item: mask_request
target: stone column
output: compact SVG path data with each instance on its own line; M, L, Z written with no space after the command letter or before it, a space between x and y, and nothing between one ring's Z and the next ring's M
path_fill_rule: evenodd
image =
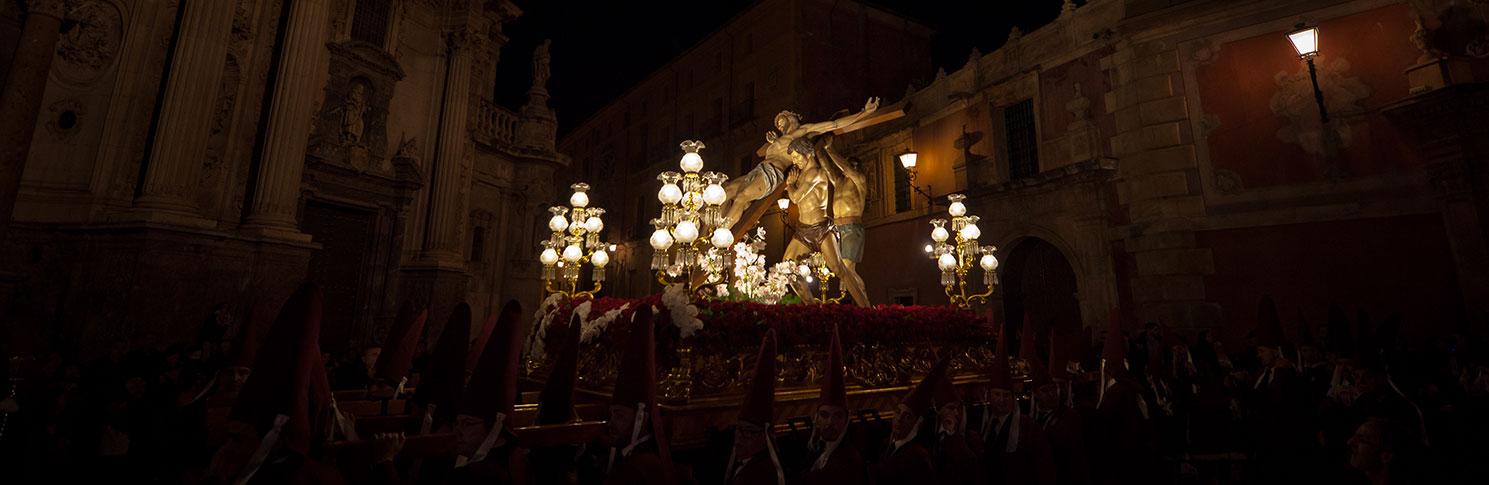
M322 87L322 74L327 71L326 26L329 17L326 0L295 0L290 3L279 65L272 99L264 144L265 149L260 162L249 213L244 228L268 237L290 240L308 241L309 237L298 230L296 217L312 117Z
M438 142L430 190L431 205L426 223L421 259L459 263L460 259L459 225L464 221L463 200L464 194L461 189L462 167L469 138L467 124L470 101L469 88L471 73L471 57L468 49L470 38L464 30L448 35L448 67L445 83Z
M159 117L152 154L147 167L142 193L135 203L138 208L154 210L170 214L174 220L192 225L212 225L197 214L193 200L209 135L211 106L203 102L215 99L220 85L234 11L234 3L209 0L188 0L182 4L179 38L185 40L177 43Z
M64 5L62 0L29 0L21 36L3 90L0 94L0 235L4 235L11 218L46 87L51 64L58 40Z

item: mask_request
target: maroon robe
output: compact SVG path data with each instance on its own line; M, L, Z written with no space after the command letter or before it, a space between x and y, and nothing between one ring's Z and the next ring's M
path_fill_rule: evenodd
M989 431L990 437L984 444L984 454L989 483L1016 485L1030 484L1053 485L1055 481L1056 470L1048 443L1038 424L1028 417L1020 414L1010 417L1009 423L1005 423L1002 428ZM1014 451L1008 453L1006 445L1010 438L1012 418L1019 420L1019 437Z
M1084 425L1078 412L1070 408L1060 407L1036 419L1045 435L1050 447L1052 457L1057 470L1056 483L1060 485L1087 485L1091 483L1089 465L1086 454Z
M1136 383L1121 377L1107 390L1095 412L1096 418L1101 427L1101 444L1097 449L1093 475L1100 477L1098 483L1123 484L1141 484L1152 483L1158 462L1147 418L1143 415L1141 389Z
M608 485L639 485L646 484L669 485L674 484L672 470L667 470L667 463L656 451L647 449L637 449L627 456L619 456L618 451L615 463L605 478L603 484Z
M869 468L869 474L876 485L919 484L935 482L934 468L931 454L925 446L914 440L897 449L888 453L885 459Z
M947 484L981 484L986 483L986 471L979 454L969 443L969 436L964 434L955 434L941 436L935 459L937 470L938 483Z
M775 464L772 460L768 451L762 451L754 456L746 463L729 477L726 483L730 485L781 485Z
M808 462L808 470L803 473L798 482L806 485L853 485L867 483L865 462L857 448L853 446L849 439L845 436L842 443L832 452L823 468L816 470L810 469L821 453L814 454Z

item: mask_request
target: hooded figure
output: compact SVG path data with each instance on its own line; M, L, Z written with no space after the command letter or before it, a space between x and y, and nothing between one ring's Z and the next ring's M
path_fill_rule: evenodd
M946 361L939 361L898 405L890 436L891 442L880 462L870 467L869 474L876 484L913 484L923 483L935 473L930 451L922 442L926 437L919 436L922 425L932 409L935 388L946 372Z
M983 466L977 451L981 446L974 446L966 428L966 407L950 376L944 370L936 385L934 399L937 412L936 443L933 453L934 462L936 467L938 483L953 484L982 484L986 482ZM948 367L950 359L949 355L937 364L941 367Z
M492 334L470 379L468 391L462 397L458 405L455 427L457 447L455 468L466 468L456 473L455 480L485 483L526 483L526 451L520 449L507 420L512 414L517 398L517 382L521 342L521 329L516 317L521 313L520 304L511 299L503 307L502 316Z
M661 425L657 397L653 309L648 305L642 305L633 314L626 349L618 370L610 407L610 432L615 439L609 456L604 484L675 484L672 464L665 434Z
M1276 306L1271 296L1263 296L1258 303L1256 326L1256 353L1260 368L1256 369L1253 380L1247 383L1242 403L1246 416L1246 429L1251 433L1254 461L1261 481L1270 483L1289 480L1298 477L1298 470L1315 433L1310 430L1311 414L1300 391L1297 369L1285 357L1282 327Z
M315 431L324 427L317 423L316 376L324 383L324 371L318 341L322 310L322 293L318 286L307 282L301 286L281 308L253 365L254 371L244 383L231 412L230 437L213 459L208 475L228 483L273 483L308 477L317 480L340 481L334 471L316 463L310 457L310 452L322 437Z
M807 447L809 465L801 480L804 484L857 484L866 482L864 474L864 461L857 447L848 442L849 422L843 364L843 352L837 324L834 324L828 349L827 358L819 394L819 401L813 416L812 435Z
M1090 483L1089 468L1086 456L1085 432L1081 415L1070 406L1069 395L1065 390L1070 378L1066 364L1069 359L1069 348L1059 332L1052 330L1050 334L1050 363L1048 367L1036 366L1033 377L1032 418L1046 438L1056 471L1056 483L1063 485L1084 485Z
M415 309L414 305L405 302L400 308L394 323L388 334L383 351L375 366L372 386L368 395L375 398L394 399L403 394L403 390L408 381L410 366L420 340L428 315L427 309Z
M560 425L577 421L577 415L574 405L574 389L577 376L577 366L581 340L582 326L580 315L574 314L567 326L560 328L556 322L547 331L560 333L561 341L554 351L548 376L540 393L535 423L539 425ZM562 444L558 445L534 447L530 455L532 465L533 484L577 483L577 461L581 449L579 444Z
M468 304L462 302L457 304L449 317L433 350L427 359L421 374L421 381L411 401L421 409L420 435L437 431L454 421L455 405L460 399L465 384L468 342L470 337L471 310Z
M1093 425L1099 426L1102 441L1091 454L1094 468L1093 474L1102 474L1112 478L1114 483L1150 483L1157 468L1157 453L1153 443L1149 420L1150 415L1139 384L1132 380L1126 368L1125 350L1121 312L1114 307L1110 313L1101 362L1101 380Z
M1014 380L1010 370L1006 331L1002 331L998 338L992 365L988 370L989 406L982 427L984 462L987 468L986 473L994 483L1035 483L1043 485L1054 484L1054 467L1048 444L1043 433L1032 418L1019 412Z
M754 373L750 386L744 396L736 423L734 444L726 470L725 484L785 484L785 478L773 437L773 411L777 348L774 330L768 330L762 340Z

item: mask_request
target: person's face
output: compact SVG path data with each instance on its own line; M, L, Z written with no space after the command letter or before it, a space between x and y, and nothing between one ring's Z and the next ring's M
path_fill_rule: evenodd
M1309 345L1311 346L1300 346L1299 348L1301 363L1305 365L1317 363L1322 361L1322 353L1318 347Z
M619 446L624 446L628 444L631 437L636 412L634 408L623 406L613 405L609 407L610 417L607 423L608 430L613 443Z
M1259 362L1265 367L1271 367L1276 361L1278 356L1275 348L1263 346L1265 347L1257 347L1257 354Z
M893 424L893 439L898 440L902 440L908 438L914 430L919 420L919 416L914 413L907 407L903 405L899 405Z
M796 128L798 123L795 117L790 115L780 115L775 118L775 126L777 130L784 134L792 131Z
M989 409L992 414L998 416L1004 416L1012 414L1016 407L1016 399L1014 395L1011 391L1004 389L992 389L990 393Z
M939 425L941 429L954 433L960 431L963 420L963 408L960 402L948 403L938 408Z
M799 169L803 169L807 168L809 161L807 157L799 152L792 151L790 156L793 166Z
M1033 398L1037 405L1042 409L1053 409L1059 406L1059 397L1058 386L1055 384L1047 384L1037 387L1033 394Z
M825 440L834 441L839 438L846 429L848 422L848 416L845 408L837 406L827 405L821 405L813 417L813 426L820 432L819 436Z
M765 429L752 423L742 422L737 422L734 438L734 447L736 456L741 458L754 456L762 451L766 449L766 434Z
M362 361L364 365L370 368L374 366L381 353L381 348L377 347L372 347L364 351L362 355Z
M1368 421L1359 427L1347 443L1349 450L1349 463L1352 468L1368 472L1379 470L1390 458L1390 454L1384 450L1378 422Z
M457 453L464 456L471 456L485 439L485 423L483 419L476 417L462 414L457 416L454 426L454 431L457 447Z

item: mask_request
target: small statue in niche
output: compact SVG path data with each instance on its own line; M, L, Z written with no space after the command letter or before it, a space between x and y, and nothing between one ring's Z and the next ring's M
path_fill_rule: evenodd
M354 79L349 84L342 108L340 141L345 145L352 145L359 144L363 138L365 127L364 115L368 109L368 87L366 81L359 79Z
M536 90L541 90L546 91L546 84L550 76L550 64L551 60L549 50L551 43L551 39L543 41L540 45L536 47L533 56L533 61L532 88Z

